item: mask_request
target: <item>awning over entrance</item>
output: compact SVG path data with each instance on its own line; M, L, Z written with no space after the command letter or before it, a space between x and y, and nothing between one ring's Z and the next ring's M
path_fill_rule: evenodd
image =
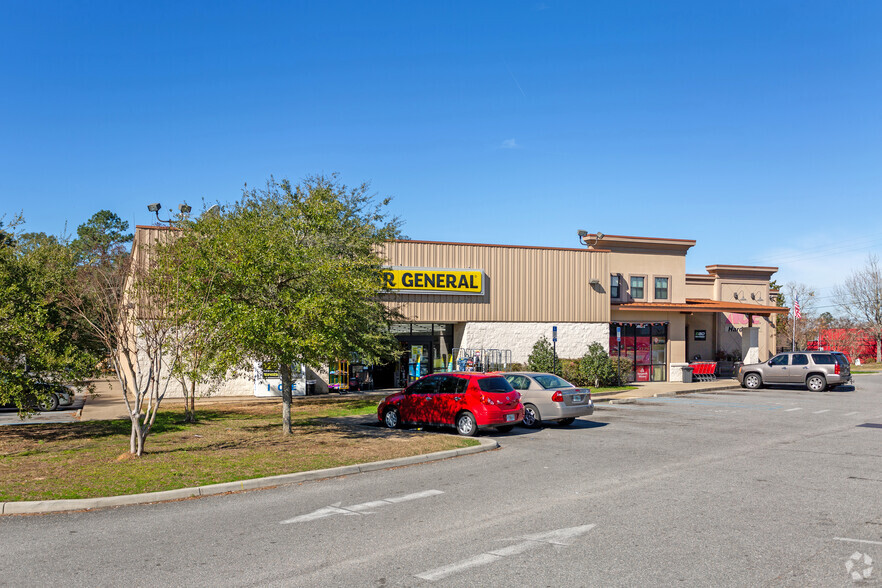
M686 303L640 302L631 302L612 305L613 311L645 311L695 313L709 313L730 312L762 316L770 316L774 314L786 314L791 310L787 307L771 306L719 301L707 299L686 299Z

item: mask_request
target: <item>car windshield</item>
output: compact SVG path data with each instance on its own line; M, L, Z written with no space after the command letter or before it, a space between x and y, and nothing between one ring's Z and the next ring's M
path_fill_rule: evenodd
M544 374L542 375L537 375L533 377L544 389L560 388L567 388L574 387L572 384L555 375L549 374Z
M485 392L500 392L505 393L514 391L512 387L504 377L499 376L497 377L491 377L478 379L478 385L481 390Z

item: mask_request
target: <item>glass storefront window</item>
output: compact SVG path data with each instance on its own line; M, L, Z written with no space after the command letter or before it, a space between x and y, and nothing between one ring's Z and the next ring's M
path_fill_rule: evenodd
M661 323L624 324L620 323L610 323L610 356L628 359L632 366L631 379L638 381L666 381L667 363L667 324ZM621 343L617 338L617 329L621 329Z

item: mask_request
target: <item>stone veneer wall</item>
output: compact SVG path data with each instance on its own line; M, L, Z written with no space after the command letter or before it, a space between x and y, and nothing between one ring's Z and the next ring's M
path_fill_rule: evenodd
M471 322L456 325L454 333L455 347L473 349L508 349L512 351L512 362L525 363L534 345L543 335L551 342L552 338L552 328L555 324L558 329L557 354L561 358L579 358L588 352L589 346L595 342L600 343L605 351L609 352L609 323L548 323Z

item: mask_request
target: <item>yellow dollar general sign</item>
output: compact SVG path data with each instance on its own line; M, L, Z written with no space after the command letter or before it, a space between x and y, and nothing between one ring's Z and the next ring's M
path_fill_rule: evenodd
M413 293L481 294L483 294L483 279L484 275L482 270L445 269L439 268L424 268L393 267L384 269L385 288L395 291Z

